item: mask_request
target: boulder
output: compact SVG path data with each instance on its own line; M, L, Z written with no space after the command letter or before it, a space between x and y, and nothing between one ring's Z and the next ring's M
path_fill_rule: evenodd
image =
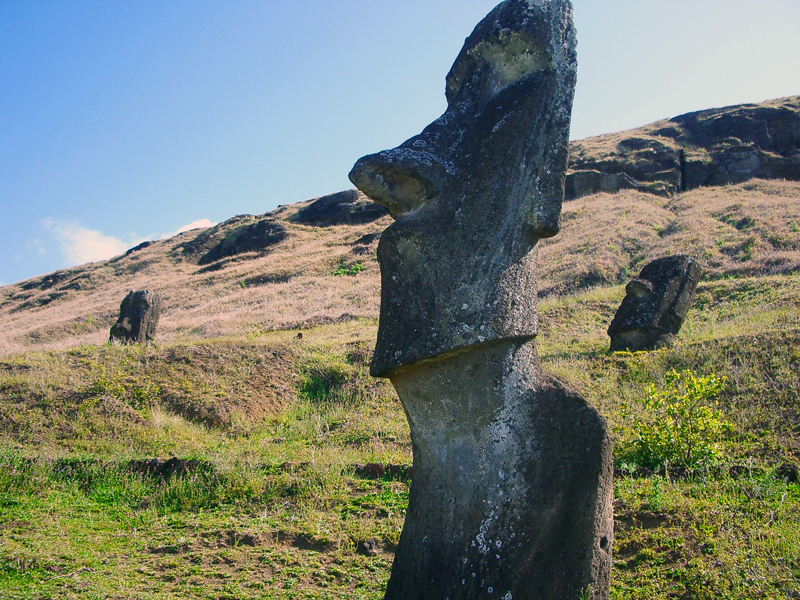
M638 278L629 282L626 287L626 295L607 331L611 339L611 351L633 351L654 350L672 345L692 304L696 288L703 271L694 259L685 255L674 255L655 260L643 268Z
M288 235L284 225L271 219L260 219L255 222L234 229L226 234L224 238L201 257L198 262L199 265L206 265L224 258L251 252L263 251L283 241Z
M148 290L130 291L121 304L119 318L110 331L110 342L129 343L145 343L154 340L157 325L162 309L162 300L158 293Z

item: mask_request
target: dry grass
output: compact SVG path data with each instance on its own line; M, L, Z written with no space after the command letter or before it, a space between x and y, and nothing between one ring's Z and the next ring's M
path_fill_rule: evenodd
M160 321L157 335L160 342L187 341L232 335L253 334L269 330L300 328L333 321L377 316L379 301L379 271L375 258L375 242L368 246L353 246L354 241L367 234L381 232L389 223L388 217L369 225L320 228L289 223L284 220L305 204L298 204L269 215L284 222L289 234L286 240L263 255L249 253L225 262L220 270L203 268L184 259L179 247L204 232L193 231L162 241L124 257L56 272L60 280L53 286L44 277L0 288L0 355L34 349L58 349L83 344L100 344L107 340L109 329L116 319L120 302L130 289L151 289L159 292L165 300L166 309ZM333 272L342 264L362 263L366 269L355 276L334 276Z
M668 199L634 191L588 196L565 204L562 217L562 232L557 236L540 244L541 294L546 296L573 292L584 287L620 284L637 275L644 265L658 257L680 253L692 255L701 262L709 279L791 273L800 270L800 182L754 180L740 185L696 189Z
M34 349L56 349L104 342L118 312L119 304L129 289L155 289L163 295L167 307L159 326L159 342L188 342L227 336L258 335L266 331L287 330L360 318L377 319L380 293L379 269L375 257L376 241L366 246L352 244L364 235L378 233L391 223L388 217L367 225L318 228L295 224L287 220L305 203L282 208L268 216L285 224L289 237L263 255L249 253L221 263L219 271L198 266L181 255L180 246L204 232L190 232L162 241L117 260L96 263L58 272L61 281L50 286L43 277L0 288L0 355ZM741 185L698 189L668 199L633 191L586 197L564 204L561 234L540 244L540 288L543 296L571 293L587 288L622 284L636 275L648 261L672 253L687 253L700 259L710 279L793 273L800 270L800 182L752 181ZM339 264L363 264L365 269L353 276L333 276Z

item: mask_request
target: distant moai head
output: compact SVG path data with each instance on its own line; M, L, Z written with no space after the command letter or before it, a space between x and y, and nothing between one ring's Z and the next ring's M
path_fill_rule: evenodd
M162 311L163 303L159 293L149 290L141 290L137 291L130 291L123 300L120 306L120 314L117 321L110 330L109 342L127 343L137 343L142 344L154 340L156 328Z
M387 208L395 221L383 234L377 251L382 273L382 299L378 340L370 371L377 376L392 376L411 365L503 339L533 337L537 334L535 259L534 247L539 239L557 234L568 156L568 137L577 66L570 0L507 0L496 7L468 37L446 80L447 111L422 132L396 148L361 158L350 172L350 180L370 198Z
M626 295L608 329L611 340L611 351L633 351L652 350L670 346L675 340L692 304L697 286L702 276L702 268L692 257L685 255L673 255L654 260L643 268L638 278L629 282L626 287Z

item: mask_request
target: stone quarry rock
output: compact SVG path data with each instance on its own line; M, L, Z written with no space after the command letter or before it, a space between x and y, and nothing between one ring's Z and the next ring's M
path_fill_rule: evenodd
M162 309L162 301L158 293L148 290L130 291L121 304L119 320L113 325L110 331L110 341L124 343L145 343L154 339L157 325Z
M283 241L288 235L284 225L271 219L261 219L253 223L236 228L226 234L224 238L201 257L198 262L199 265L206 265L224 258L251 252L263 251Z
M388 214L385 208L372 202L361 192L356 189L352 189L320 197L314 200L311 204L297 212L291 220L298 223L317 226L354 225L372 222Z
M588 194L633 189L668 197L680 192L700 187L738 183L755 178L800 180L800 95L758 104L740 105L690 113L627 132L577 141L571 145L569 171L566 181L566 199L574 199Z
M395 221L381 236L377 252L381 268L382 292L378 339L371 365L372 375L391 378L409 417L414 457L414 479L406 520L385 598L391 600L501 598L506 599L607 598L613 539L611 450L606 423L592 406L541 370L533 341L537 333L536 242L557 233L564 188L570 118L577 65L571 3L567 0L507 0L496 7L471 33L446 79L447 111L421 133L396 148L359 159L349 177L358 188L387 210Z
M685 255L675 255L656 260L643 267L638 279L631 280L626 287L626 295L608 329L608 333L611 338L611 351L633 351L652 350L669 346L674 342L692 303L697 285L702 275L702 270L694 259Z

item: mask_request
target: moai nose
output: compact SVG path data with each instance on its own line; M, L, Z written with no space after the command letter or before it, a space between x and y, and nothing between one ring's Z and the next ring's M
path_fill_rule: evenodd
M545 201L536 206L529 222L531 227L531 232L533 236L539 239L549 238L557 235L560 230L559 220L560 216L560 203L551 202Z
M400 146L394 149L363 157L357 161L349 175L351 182L375 202L385 207L394 219L417 209L437 196L443 187L448 174L447 170L438 157L429 152Z

